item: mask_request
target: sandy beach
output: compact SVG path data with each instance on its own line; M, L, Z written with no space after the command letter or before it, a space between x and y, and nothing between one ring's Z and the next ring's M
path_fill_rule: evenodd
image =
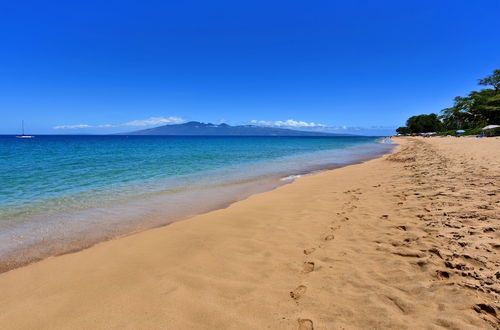
M474 329L500 328L500 225L500 138L397 138L398 147L395 153L363 163L300 178L292 183L233 204L228 207L163 227L105 242L79 252L54 257L0 274L0 329L348 329Z

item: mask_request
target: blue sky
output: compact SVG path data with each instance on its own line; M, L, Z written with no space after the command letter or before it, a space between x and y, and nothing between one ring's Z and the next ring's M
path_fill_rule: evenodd
M146 128L155 125L191 120L217 123L242 124L252 123L311 128L317 126L344 132L387 134L413 114L436 112L450 105L453 97L477 88L477 79L500 67L499 0L464 1L460 0L378 1L122 1L1 1L0 6L0 134L19 133L21 120L25 119L28 132L34 134L108 133Z

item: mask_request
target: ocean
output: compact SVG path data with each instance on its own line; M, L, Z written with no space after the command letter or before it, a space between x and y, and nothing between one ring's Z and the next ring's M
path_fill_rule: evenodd
M162 225L197 214L225 206L259 192L265 191L290 182L295 178L316 171L338 167L376 157L389 151L393 146L379 142L381 138L371 137L192 137L170 136L38 136L33 139L17 139L13 136L0 136L0 271L4 271L47 256L74 251L113 237Z

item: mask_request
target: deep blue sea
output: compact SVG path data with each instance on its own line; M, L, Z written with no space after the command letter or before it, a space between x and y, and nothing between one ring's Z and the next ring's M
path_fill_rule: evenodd
M22 264L26 261L87 246L99 241L129 232L166 224L172 221L229 204L257 192L267 190L291 181L297 176L318 170L337 167L371 158L388 151L391 146L379 142L379 138L371 137L180 137L158 136L38 136L33 139L18 139L13 136L0 136L0 260L8 260L12 264Z

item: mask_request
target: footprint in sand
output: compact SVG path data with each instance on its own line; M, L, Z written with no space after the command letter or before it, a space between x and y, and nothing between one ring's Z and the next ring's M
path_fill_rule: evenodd
M450 277L450 273L446 271L436 270L436 277L439 279L449 279Z
M303 285L300 285L294 290L290 292L290 297L296 301L302 297L305 293L307 289L307 287Z
M315 266L314 262L304 262L303 266L303 270L306 274L307 273L314 271L314 266Z
M298 325L299 323L298 330L313 330L313 322L309 319L298 319Z
M329 234L331 235L327 235L324 239L326 241L333 240L335 238L333 234Z
M304 249L303 253L306 255L308 255L312 253L317 249L315 248L307 248L309 249Z
M474 305L473 309L477 312L480 313L486 313L490 314L496 318L497 316L497 314L494 307L490 305L482 303ZM301 329L300 326L299 324L299 329ZM300 321L299 319L299 323L300 325ZM305 328L303 329L307 329L309 328Z

